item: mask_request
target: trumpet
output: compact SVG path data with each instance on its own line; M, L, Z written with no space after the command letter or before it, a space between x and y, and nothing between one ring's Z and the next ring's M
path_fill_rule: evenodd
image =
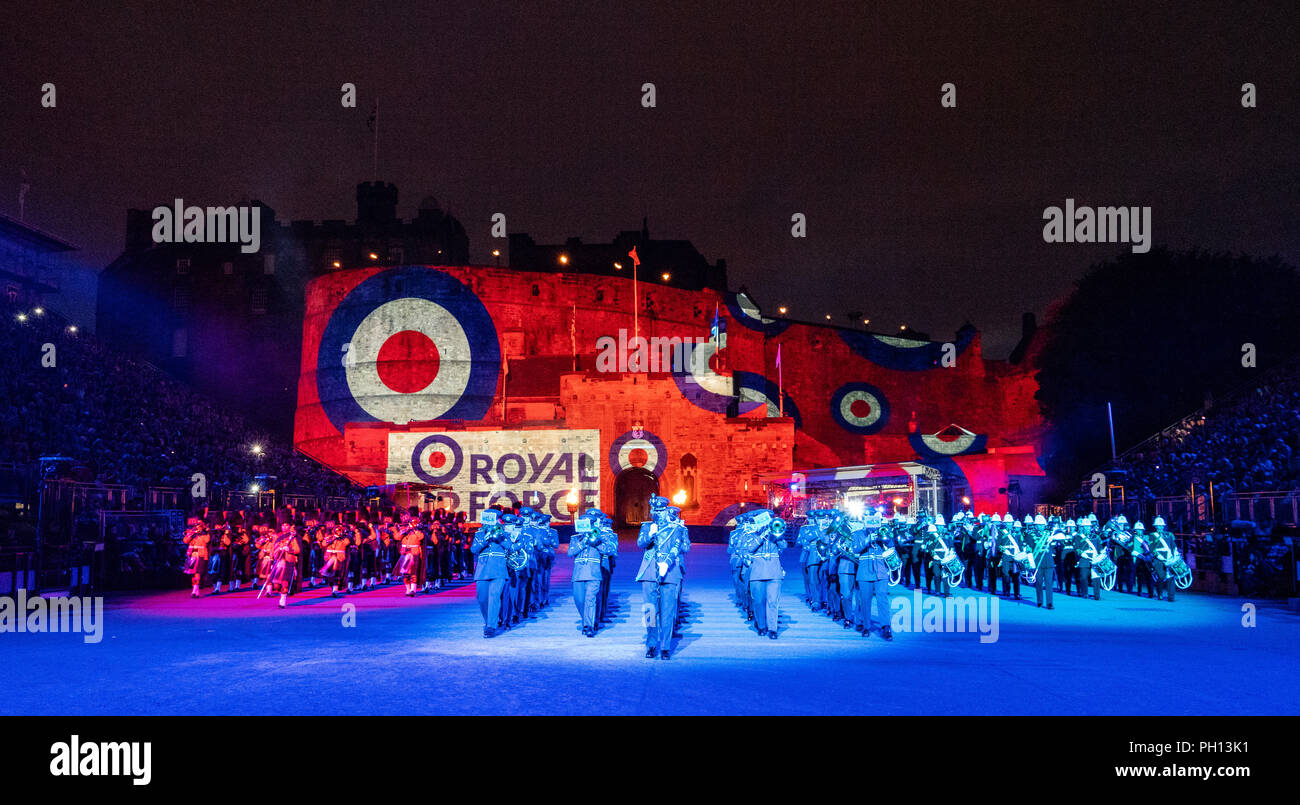
M788 528L788 523L783 519L778 517L774 517L769 524L769 530L772 537L776 539L780 539L784 535Z

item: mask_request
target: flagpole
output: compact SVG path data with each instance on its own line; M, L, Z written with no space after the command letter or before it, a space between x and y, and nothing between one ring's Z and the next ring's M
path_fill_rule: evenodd
M639 261L634 259L634 299L633 303L634 309L634 339L639 338L639 321L638 276L638 269Z
M781 348L778 344L777 366L778 370L778 379L779 387L778 391L779 409L780 417L784 418L783 405L783 371L780 358L781 354Z

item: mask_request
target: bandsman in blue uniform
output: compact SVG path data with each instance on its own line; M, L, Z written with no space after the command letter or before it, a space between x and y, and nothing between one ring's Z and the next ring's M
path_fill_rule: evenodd
M593 523L601 535L603 548L600 569L600 584L598 593L597 626L603 625L608 619L608 601L612 576L616 563L618 548L618 537L612 526L612 518L598 510L594 510Z
M481 527L475 535L470 549L475 558L474 576L478 601L484 621L483 636L489 638L495 636L498 627L510 628L508 622L503 623L503 608L510 576L506 561L506 544L508 537L502 524L500 512L490 509L481 514Z
M808 586L808 603L813 612L820 611L826 607L826 585L825 566L828 548L825 539L825 526L829 512L825 510L813 510L808 512L808 522L799 529L798 542L803 548L802 554Z
M751 532L751 522L759 509L753 509L736 516L734 526L728 535L728 560L735 593L735 603L745 614L747 620L752 620L753 616L745 564L743 556L742 545Z
M583 635L593 638L600 627L599 609L602 580L602 561L610 550L610 544L602 530L603 513L593 508L574 521L575 531L570 541L568 552L574 563L572 575L573 597L581 618Z
M748 568L749 583L755 626L760 637L766 636L774 640L778 638L780 589L784 573L780 561L780 552L789 545L785 537L785 521L776 517L767 509L758 512L751 521L752 529L741 548L744 561Z
M864 530L855 532L853 549L858 559L855 581L862 622L860 633L869 639L872 628L876 628L886 640L892 640L890 597L889 593L890 573L884 554L894 545L888 530L882 527L880 515L874 514L867 516Z
M861 514L854 515L844 514L836 520L832 527L834 564L839 587L842 611L842 624L845 629L859 628L861 602L856 600L856 579L858 567L857 553L853 550L854 536L865 528L865 522Z
M555 558L557 554L559 543L558 531L551 524L551 518L543 512L539 512L539 523L546 532L541 559L541 582L540 593L543 606L548 606L551 602L550 598L551 580Z
M676 622L682 570L681 558L691 549L688 532L684 524L673 520L666 497L652 496L651 501L652 521L643 525L637 544L645 551L636 579L643 587L643 621L647 631L647 658L669 659L673 632Z

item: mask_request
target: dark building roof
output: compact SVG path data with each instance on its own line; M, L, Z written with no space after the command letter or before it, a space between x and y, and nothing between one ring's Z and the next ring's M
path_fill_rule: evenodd
M620 232L610 243L594 244L583 243L578 237L570 238L562 244L537 244L526 232L509 235L509 266L514 269L528 271L574 273L624 277L631 276L634 264L628 253L635 247L641 264L638 274L639 281L693 290L706 289L726 291L726 263L722 258L712 265L688 240L667 240L651 239L645 219L642 228ZM670 279L662 279L666 272Z

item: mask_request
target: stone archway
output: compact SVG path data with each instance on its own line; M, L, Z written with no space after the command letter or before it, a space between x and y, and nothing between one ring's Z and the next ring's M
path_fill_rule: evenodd
M635 526L649 519L649 501L651 496L659 493L658 479L650 472L640 467L628 467L618 474L615 480L615 520L617 524Z

